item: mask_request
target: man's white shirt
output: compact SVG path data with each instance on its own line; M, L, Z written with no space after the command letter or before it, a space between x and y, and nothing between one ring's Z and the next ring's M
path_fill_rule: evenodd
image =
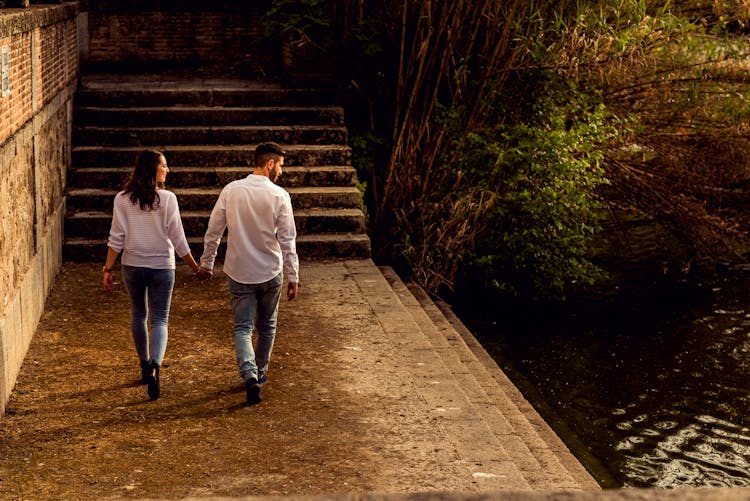
M250 284L263 283L275 277L283 269L289 283L297 283L299 265L296 250L296 230L290 196L287 191L272 182L266 176L251 174L245 178L231 182L224 187L212 211L204 240L204 250L201 260L201 267L212 270L219 245L225 229L228 228L227 249L223 271L236 282Z

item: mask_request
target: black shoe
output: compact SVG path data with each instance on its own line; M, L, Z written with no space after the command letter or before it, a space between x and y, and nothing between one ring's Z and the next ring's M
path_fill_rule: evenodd
M260 394L260 386L257 379L252 377L245 382L246 395L247 403L250 405L258 404L262 400Z
M148 382L148 377L150 369L150 362L145 360L140 362L141 372L141 384L147 384Z
M155 361L151 361L150 364L147 377L147 389L148 395L151 400L155 400L159 398L160 394L159 370L160 366Z
M258 384L262 386L263 385L268 382L268 378L264 371L260 371L258 374Z

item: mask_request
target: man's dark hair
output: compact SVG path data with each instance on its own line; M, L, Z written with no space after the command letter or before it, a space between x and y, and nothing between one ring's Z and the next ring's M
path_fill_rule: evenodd
M274 142L265 142L260 144L255 148L254 159L254 163L256 167L262 167L267 163L269 159L279 160L281 158L286 156L286 153L280 145Z

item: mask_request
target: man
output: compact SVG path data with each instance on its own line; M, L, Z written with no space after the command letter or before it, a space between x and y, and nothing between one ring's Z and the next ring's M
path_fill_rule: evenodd
M245 384L247 403L251 405L261 402L260 386L268 380L266 374L275 337L277 316L284 273L287 279L287 298L292 301L298 294L298 257L296 251L296 232L290 196L285 190L274 183L282 173L285 152L277 143L268 142L257 145L254 155L254 171L245 178L228 183L221 192L211 214L204 240L204 251L200 260L201 268L197 278L204 280L212 276L215 258L224 230L228 228L227 247L224 267L232 304L235 348L240 374ZM257 351L253 350L252 333L254 325L258 332Z

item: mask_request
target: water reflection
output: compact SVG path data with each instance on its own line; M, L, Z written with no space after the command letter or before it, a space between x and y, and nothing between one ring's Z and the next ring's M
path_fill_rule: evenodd
M715 486L750 486L750 403L748 377L750 346L750 279L733 277L718 286L690 297L650 298L637 304L620 305L600 315L579 311L512 319L472 324L474 330L510 376L520 383L529 382L530 400L539 399L540 413L561 418L594 457L606 466L617 485L635 487Z
M749 470L750 466L750 439L747 435L747 431L733 423L717 419L707 415L695 416L694 422L678 427L676 421L653 423L656 430L647 428L645 422L640 426L634 426L626 421L619 424L617 429L625 429L631 433L615 446L625 457L623 473L628 479L626 485L663 487L686 486L750 486Z

